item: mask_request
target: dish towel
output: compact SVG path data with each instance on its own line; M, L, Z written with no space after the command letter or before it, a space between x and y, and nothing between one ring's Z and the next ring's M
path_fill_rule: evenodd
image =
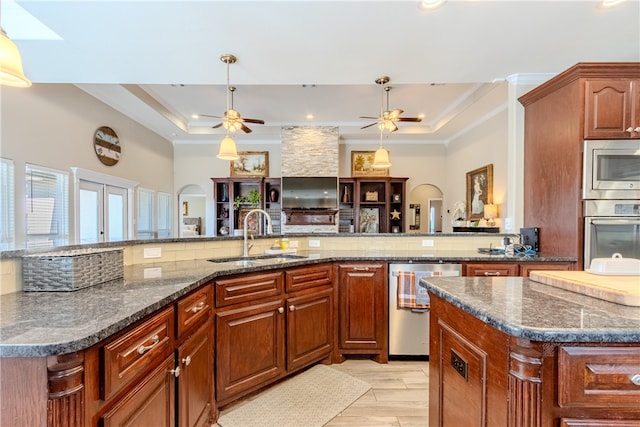
M430 299L426 288L419 283L420 279L424 277L431 277L442 276L442 272L406 272L400 271L398 274L398 289L397 294L398 308L405 308L415 310L424 310L429 308Z

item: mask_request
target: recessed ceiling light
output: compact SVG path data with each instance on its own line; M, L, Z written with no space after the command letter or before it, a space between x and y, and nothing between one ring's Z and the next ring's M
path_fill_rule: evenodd
M599 8L608 8L616 6L622 3L627 0L602 0L600 4L599 3Z
M199 119L199 115L197 114L192 114L191 118L194 119Z
M447 0L420 0L419 3L418 8L422 10L433 10L438 8L442 6L446 1Z
M312 120L314 118L313 114L307 114L306 117L307 119Z

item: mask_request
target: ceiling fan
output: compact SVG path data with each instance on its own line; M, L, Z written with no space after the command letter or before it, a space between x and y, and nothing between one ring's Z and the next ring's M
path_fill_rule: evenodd
M404 111L400 109L389 110L389 93L393 87L389 86L383 86L391 80L388 76L382 76L374 81L383 88L381 103L381 113L379 117L362 116L359 118L374 119L378 121L362 127L361 130L376 125L381 131L386 130L390 132L395 132L398 128L396 122L421 122L423 118L417 117L399 117ZM386 111L384 108L384 92L386 92Z
M234 110L233 105L233 94L237 88L229 86L229 65L234 63L238 60L233 54L225 54L220 57L221 61L227 64L227 108L223 116L217 116L202 114L199 116L206 117L219 118L223 121L213 126L214 129L223 126L226 130L234 132L238 130L243 130L246 134L253 131L249 128L244 123L265 124L264 120L259 119L243 118L238 111Z

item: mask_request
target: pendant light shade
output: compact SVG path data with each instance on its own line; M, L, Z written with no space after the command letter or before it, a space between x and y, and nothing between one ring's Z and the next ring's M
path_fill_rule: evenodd
M226 160L235 160L239 158L235 142L228 134L221 142L219 152L217 156L219 159Z
M0 48L0 84L17 87L27 87L31 86L31 81L28 80L23 71L21 57L18 48L9 38L4 30L0 28L1 33Z
M388 151L381 146L375 153L374 162L372 167L376 169L382 169L389 168L391 165Z

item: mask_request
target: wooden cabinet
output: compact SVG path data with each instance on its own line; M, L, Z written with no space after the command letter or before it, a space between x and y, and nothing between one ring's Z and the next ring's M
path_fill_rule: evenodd
M617 139L640 138L640 79L635 80L623 79L604 79L590 78L585 81L585 139Z
M633 381L640 381L640 347L635 344L538 342L507 335L436 295L431 295L430 348L431 356L429 370L430 389L429 426L462 425L472 427L488 426L535 427L640 427L640 386Z
M255 178L233 177L231 178L211 178L213 182L214 212L214 217L215 221L214 232L214 236L234 236L234 230L242 229L242 217L244 212L255 207L274 209L279 212L279 208L276 203L269 202L269 195L272 189L279 191L279 179L275 178ZM260 196L259 202L253 205L247 205L236 210L234 207L234 200L238 197L244 197L253 191L257 191ZM275 216L279 221L279 216ZM265 193L269 190L269 194Z
M340 178L340 232L350 232L363 233L405 233L405 198L407 178L377 177Z
M519 276L528 277L531 271L548 270L569 270L573 269L574 263L566 262L559 262L555 263L549 262L512 262L508 263L504 262L486 262L482 263L464 263L464 276L481 276L485 277L492 276Z
M373 355L375 360L381 363L386 363L388 358L388 318L387 265L383 263L368 262L338 264L338 292L339 318L338 361L346 354L368 354Z
M584 220L582 196L582 179L583 145L585 139L601 139L640 138L638 116L640 112L640 63L580 63L553 78L519 98L525 109L523 193L524 227L538 227L540 231L540 253L550 256L569 256L577 258L577 269L583 269Z
M328 263L289 269L284 272L284 287L282 271L240 275L216 281L216 301L220 308L216 314L217 345L216 360L217 401L219 405L225 405L246 394L281 378L287 374L330 356L333 348L334 306L333 302L334 284L332 264Z

